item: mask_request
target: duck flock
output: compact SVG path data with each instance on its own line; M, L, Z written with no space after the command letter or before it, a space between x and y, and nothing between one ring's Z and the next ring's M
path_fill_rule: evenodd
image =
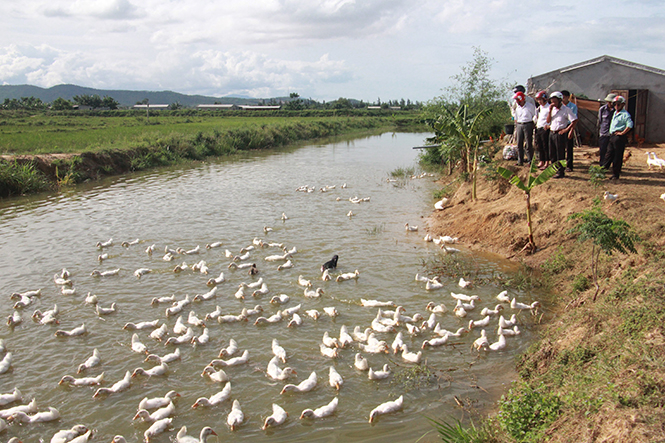
M56 337L63 352L72 347L86 348L86 357L68 367L55 367L43 378L56 389L87 390L86 401L90 408L102 408L113 399L148 387L159 395L145 396L126 417L115 417L135 424L135 436L113 436L113 442L135 441L139 434L146 441L203 442L222 431L240 433L253 426L272 433L288 422L334 421L337 413L361 399L339 396L351 382L376 383L379 390L400 368L424 364L450 346L465 347L478 354L504 351L521 331L518 325L521 311L537 312L540 303L523 304L504 291L487 301L473 294L473 283L461 278L456 291L446 294L445 276L415 276L417 290L431 298L418 312L409 312L396 300L358 296L352 289L365 271L352 268L341 253L322 264L303 266L298 259L298 245L287 245L274 239L280 231L265 225L260 236L248 238L244 247L234 250L215 238L204 246L188 247L154 244L146 240L89 242L99 253L86 278L94 284L80 288L75 274L59 268L50 287L17 289L11 296L14 309L6 323L16 334L33 327L44 328L40 333ZM16 430L35 426L35 434L45 431L40 422L77 423L76 413L69 413L67 403L47 406L31 388L32 399L22 393L26 387L18 386L0 394L0 431L12 435ZM123 309L123 302L97 295L94 281L100 284L111 279L131 279L142 284L134 302L144 304L144 309ZM390 419L378 417L412 408L405 393L385 390L384 401L367 407L363 418L371 424ZM176 279L200 280L198 293L178 294L145 297L152 282ZM45 441L80 443L108 439L84 423L41 438ZM0 380L12 371L20 371L30 355L25 355L15 364L14 355L31 351L14 347L11 338L0 340ZM200 377L200 387L187 386L198 394L183 396L178 387L185 362L197 359L208 361L195 370ZM112 318L118 324L117 341L106 348L88 346L87 339ZM267 391L270 398L259 417L244 413L243 406L252 390ZM306 397L314 390L325 392L325 401L311 402L310 407L296 409L289 397ZM129 272L120 266L124 255L144 256L146 265ZM210 421L199 430L187 425L188 415L199 410ZM458 240L451 237L432 238L428 233L424 241L432 241L451 253L460 251L447 245ZM292 283L290 292L273 289L271 278L278 274ZM260 331L253 346L242 340L248 327ZM98 316L94 324L79 321L81 309ZM254 386L243 386L249 375L259 372L263 381ZM350 313L362 312L367 321L362 324L349 322ZM301 343L314 334L321 337L304 353ZM106 355L121 352L124 367ZM370 203L370 197L348 199L353 204ZM415 235L417 227L406 225L406 235ZM310 193L315 189L304 185L296 191ZM289 223L289 217L282 212L281 223ZM318 191L327 192L336 187L327 185ZM348 284L348 291L337 289ZM344 293L344 298L330 295Z

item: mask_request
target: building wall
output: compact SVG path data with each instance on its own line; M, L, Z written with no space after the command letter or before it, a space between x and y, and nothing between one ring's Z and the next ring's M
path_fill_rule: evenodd
M613 63L609 61L603 61L595 64L574 69L564 72L556 71L531 78L530 82L536 90L545 89L554 81L553 85L549 88L550 92L565 89L576 95L586 95L589 99L602 100L612 89L645 89L649 90L647 114L646 141L650 142L659 143L665 142L665 76L640 69Z

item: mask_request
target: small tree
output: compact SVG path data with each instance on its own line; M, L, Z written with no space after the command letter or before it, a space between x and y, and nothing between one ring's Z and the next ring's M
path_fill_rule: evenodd
M104 96L101 103L101 107L105 107L111 110L116 110L120 104L119 102L118 102L113 98L109 96Z
M73 106L71 102L61 97L59 97L52 102L51 107L53 110L60 111L65 110L69 110L73 109Z
M535 173L539 170L534 158L531 164L526 183L521 180L518 175L507 169L502 167L498 167L498 173L512 184L525 193L526 203L526 211L528 234L528 242L523 249L537 250L533 236L533 230L531 220L530 195L533 188L546 182L556 174L559 167L565 167L565 160L558 161L553 163L540 174L536 176Z
M615 220L609 217L602 211L600 199L595 198L593 207L578 213L571 214L567 220L579 220L578 224L567 232L579 234L578 241L583 242L587 240L592 240L591 265L593 281L596 289L593 298L594 302L599 291L598 274L598 262L601 251L608 255L612 255L614 251L625 253L629 252L636 253L634 244L640 240L638 235L634 232L629 224L622 220Z

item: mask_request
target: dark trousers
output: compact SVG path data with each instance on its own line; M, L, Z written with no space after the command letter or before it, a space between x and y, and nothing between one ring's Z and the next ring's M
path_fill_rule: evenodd
M600 155L599 164L601 166L604 164L608 146L610 141L610 136L608 135L606 136L599 136L599 146L600 150L599 155Z
M573 154L574 142L574 138L569 138L571 139L567 139L567 148L566 155L567 165L566 165L571 171L573 168Z
M627 143L627 135L611 135L606 155L606 158L603 167L609 169L612 165L613 177L619 178L621 172L625 147Z
M550 149L550 161L554 162L561 160L565 160L566 156L567 144L567 134L559 134L558 132L550 131L549 147ZM565 168L559 165L558 170L558 175L563 178L564 175Z
M530 163L533 157L533 130L534 126L533 122L529 122L525 123L517 123L516 128L517 143L518 153L518 163L523 163L525 159L529 163ZM524 143L526 140L526 158L525 158Z
M549 129L541 128L536 128L536 145L538 150L539 156L539 161L545 162L550 160L549 151L549 141L550 133Z

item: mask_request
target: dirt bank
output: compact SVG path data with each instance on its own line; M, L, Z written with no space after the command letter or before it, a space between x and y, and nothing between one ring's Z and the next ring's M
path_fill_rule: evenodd
M561 405L559 419L546 425L547 441L576 442L642 442L665 441L665 338L665 282L661 274L665 261L665 202L659 198L665 191L665 170L648 170L646 151L652 151L665 159L665 145L627 148L631 155L618 182L604 180L601 186L595 188L589 181L589 165L598 161L598 149L586 147L576 150L574 171L561 180L552 180L532 190L532 217L537 251L530 256L521 251L527 236L524 194L500 178L478 181L478 202L472 202L470 184L465 183L451 196L449 206L432 214L428 221L429 233L456 236L471 248L492 251L527 264L555 293L555 321L543 328L540 338L517 364L523 386L556 395ZM594 198L601 198L606 190L619 196L615 203L603 202L603 209L608 216L628 222L641 237L638 254L601 256L600 273L601 291L596 302L592 301L594 289L581 283L591 281L591 243L579 243L574 235L566 233L574 225L566 219L569 215L591 207ZM514 441L503 426L491 421L494 435L489 441ZM513 162L498 161L500 165L518 171ZM526 167L521 167L519 172L526 175Z

